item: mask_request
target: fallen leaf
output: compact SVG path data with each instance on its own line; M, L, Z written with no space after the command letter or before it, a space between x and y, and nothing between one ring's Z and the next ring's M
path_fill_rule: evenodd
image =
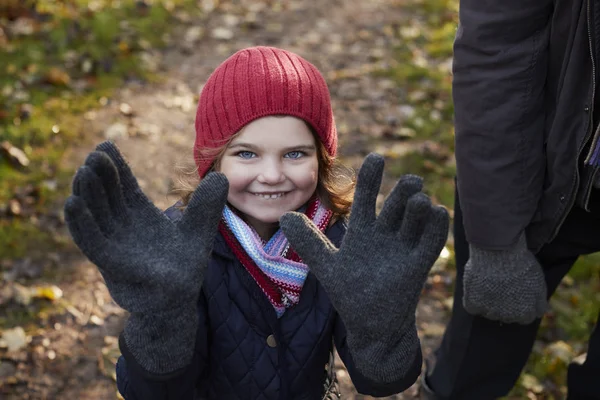
M127 137L128 135L128 129L126 125L122 123L116 123L112 125L105 131L104 136L106 137L105 138L109 140L113 140Z
M133 109L129 104L125 103L121 103L119 109L122 114L126 116L131 116L134 114Z
M549 345L546 350L554 359L557 359L567 363L570 361L573 356L573 349L570 345L563 341L558 341Z
M45 180L41 183L44 187L46 189L53 192L57 190L58 186L58 184L57 180L51 179L53 180Z
M233 38L235 33L231 30L226 28L219 27L212 30L211 35L214 38L220 40L229 40Z
M36 298L40 298L47 299L53 301L62 298L63 294L63 291L55 285L45 286L36 287L33 292L33 296Z
M130 47L128 43L124 41L120 41L118 45L118 47L121 53L129 53L130 49Z
M202 11L206 14L210 13L217 8L218 4L218 0L202 0L201 3L201 7Z
M194 44L201 39L204 33L204 31L203 27L199 26L193 26L189 28L188 29L184 36L184 40L186 44Z
M21 327L17 327L12 329L6 330L4 331L0 340L0 346L8 348L8 352L12 352L21 349L27 345L27 337L23 328Z
M10 199L12 200L9 200L8 209L11 215L17 216L21 215L22 211L21 205L18 200L14 199Z
M223 18L225 25L230 26L228 27L233 27L238 25L240 21L240 19L238 16L231 14L226 14Z
M65 71L56 67L52 67L47 73L45 77L45 82L49 83L56 86L68 86L71 81L69 74Z
M449 311L450 311L453 309L454 301L454 297L450 296L451 297L446 298L442 303L445 309Z
M535 376L528 374L523 374L521 383L524 388L538 394L542 393L544 391L544 387L543 386Z
M35 31L35 27L34 20L26 17L17 18L13 23L9 25L9 29L11 34L17 36L27 36L32 35Z
M0 145L0 153L2 156L7 157L8 161L15 166L20 167L27 167L30 165L30 161L24 151L18 148L7 141L3 141Z
M572 363L581 365L582 364L584 363L587 357L587 353L583 353L572 359Z

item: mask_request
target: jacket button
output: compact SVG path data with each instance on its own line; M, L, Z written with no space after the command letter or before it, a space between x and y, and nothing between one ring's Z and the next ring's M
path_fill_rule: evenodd
M276 339L275 338L272 334L268 336L266 340L268 346L272 348L275 348L277 345Z
M587 104L584 108L584 110L586 113L589 112L590 108Z

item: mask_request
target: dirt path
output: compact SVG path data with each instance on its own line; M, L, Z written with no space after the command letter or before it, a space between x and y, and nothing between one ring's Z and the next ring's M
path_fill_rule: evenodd
M176 198L166 196L177 175L175 167L190 158L194 135L193 126L197 94L211 71L230 54L243 47L260 44L279 46L297 52L315 64L324 74L330 86L340 138L340 153L348 165L358 167L364 155L377 148L370 144L377 137L377 146L392 145L382 135L390 120L398 116L397 88L391 81L369 75L369 71L389 65L397 38L390 34L389 27L398 24L407 16L398 0L331 0L327 1L274 1L260 9L252 1L224 2L201 21L182 21L167 52L159 54L159 72L165 81L156 85L127 85L105 106L87 115L88 125L87 133L93 138L91 148L79 149L69 160L77 166L94 145L107 138L114 139L129 161L146 192L159 207L168 207ZM123 313L111 300L95 268L75 254L61 260L61 287L70 306L64 315L50 319L31 340L29 355L0 366L0 376L12 376L15 381L6 399L115 399L116 391L112 377L114 360L118 353L116 339L122 327ZM425 296L418 307L418 322L426 355L439 340L446 317L447 294L442 288ZM356 394L342 365L338 365L345 400L369 398ZM416 399L416 385L408 391L391 399ZM195 27L201 27L204 35L196 41L190 41L199 31ZM386 176L383 191L389 190L393 182ZM123 108L125 103L132 109Z

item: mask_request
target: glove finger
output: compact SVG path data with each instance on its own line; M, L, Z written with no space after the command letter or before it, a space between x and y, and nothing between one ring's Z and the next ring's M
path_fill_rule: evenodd
M315 225L306 215L295 212L286 212L280 219L280 226L293 249L309 267L321 281L326 281L331 274L331 264L330 260L337 251L336 247L332 243Z
M104 268L107 264L106 259L110 248L108 240L103 234L82 198L78 196L69 196L66 201L64 208L66 224L75 243L87 258L100 268Z
M123 196L120 178L116 167L112 160L105 152L95 151L88 155L85 164L87 166L98 176L102 183L102 185L107 196L109 205L114 215L118 218L124 219L128 218L127 208Z
M381 155L374 153L370 153L366 158L358 173L356 189L355 190L354 199L349 220L349 225L350 229L354 226L368 225L375 221L376 215L376 203L377 197L381 184L384 165L384 159Z
M127 204L134 206L139 206L152 208L156 208L143 192L139 186L138 182L128 164L117 148L115 144L109 141L105 141L97 146L95 150L103 152L110 158L116 167L119 175L122 188L123 195Z
M229 185L226 176L221 173L211 172L202 180L192 195L191 199L184 212L180 224L182 231L187 235L194 235L199 236L202 243L207 246L212 246L213 241L227 198Z
M385 201L382 209L377 219L377 223L380 228L389 232L398 230L402 223L405 213L407 203L412 196L420 192L423 186L423 178L413 175L404 175L399 180L388 197Z
M428 217L424 224L423 230L418 244L415 250L417 253L421 254L421 259L430 269L439 256L447 240L449 228L449 215L445 208L440 206L430 206L430 210L428 213Z
M78 169L73 181L73 194L81 198L95 221L97 226L104 235L108 236L114 232L115 228L115 224L104 188L100 179L90 168L84 165Z
M399 231L399 240L411 249L417 245L422 239L422 235L429 218L432 209L431 202L428 196L421 192L418 193L411 196L407 201L403 219L402 219Z

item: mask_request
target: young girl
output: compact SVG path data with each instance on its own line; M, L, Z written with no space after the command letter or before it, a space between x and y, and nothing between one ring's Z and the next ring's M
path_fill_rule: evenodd
M374 212L383 169L382 157L370 154L360 171L353 199L353 180L340 174L335 165L337 138L328 89L318 69L297 55L277 48L253 47L236 52L213 72L202 91L198 105L194 153L201 184L163 214L144 196L124 159L112 143L102 143L75 175L72 196L66 201L65 214L72 237L88 258L98 266L115 301L131 313L120 339L121 356L117 364L117 387L126 400L181 399L319 399L336 397L330 356L334 343L358 391L378 397L401 392L413 384L420 372L422 359L414 315L421 288L446 239L449 218L442 208L432 206L418 177L403 176L388 198L378 218Z

